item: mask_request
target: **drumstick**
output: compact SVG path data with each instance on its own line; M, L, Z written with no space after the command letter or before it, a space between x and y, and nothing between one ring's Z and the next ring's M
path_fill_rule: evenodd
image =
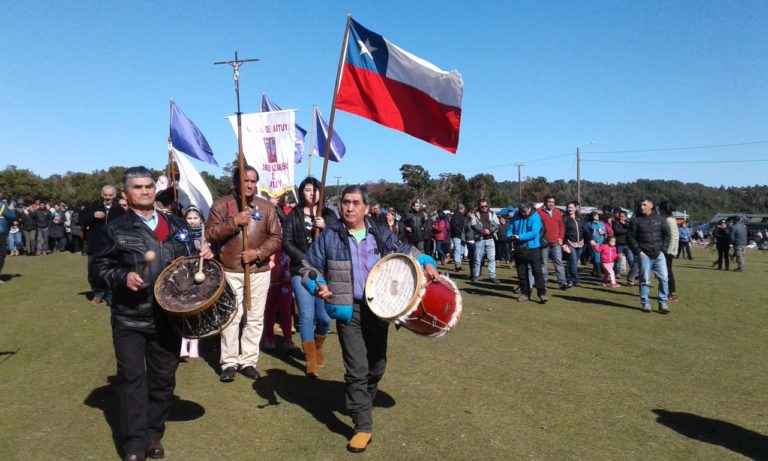
M156 253L151 250L146 251L144 254L139 276L143 279L145 279L145 275L148 265L153 262L156 258ZM145 280L141 287L145 287L149 285Z
M203 272L203 258L204 257L200 256L199 263L199 269L194 275L193 279L196 284L200 284L204 281L206 276ZM204 224L203 222L201 232L201 247L205 243L204 230Z

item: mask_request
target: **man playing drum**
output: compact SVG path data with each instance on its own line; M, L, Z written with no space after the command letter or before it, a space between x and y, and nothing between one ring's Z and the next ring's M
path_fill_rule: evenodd
M385 372L388 329L389 323L378 318L370 309L365 301L364 288L371 269L384 255L397 252L407 254L418 260L431 280L440 279L434 260L409 245L399 242L396 235L388 231L385 224L368 218L368 193L364 186L352 185L343 190L341 203L342 219L327 226L305 255L301 271L302 281L310 293L324 299L329 316L337 320L337 329L345 365L346 405L352 416L355 433L347 446L348 450L355 453L363 452L372 439L372 409L378 385Z
M206 240L219 244L219 260L224 268L227 281L237 294L237 312L235 318L221 333L220 381L231 382L235 379L235 371L239 367L241 373L248 378L256 380L260 378L256 366L259 356L259 345L263 329L265 305L270 282L269 257L281 248L282 232L274 206L256 195L258 176L256 169L246 165L244 169L244 180L247 209L240 210L239 186L240 182L240 168L235 168L233 175L234 192L214 201L206 224ZM245 277L244 265L250 265L249 272L251 303L246 313L243 308ZM243 235L240 228L247 224L248 249L243 251ZM247 317L240 336L240 324L243 314Z
M174 392L180 337L170 326L168 319L154 298L153 286L156 278L175 258L189 255L195 248L190 245L187 222L179 217L160 213L154 209L155 183L149 170L141 166L126 169L123 179L124 193L130 211L109 222L104 233L104 244L93 260L92 282L95 286L112 291L111 318L113 340L117 364L117 383L119 398L119 434L124 460L141 461L148 457L155 459L164 457L164 449L161 443ZM206 259L212 259L213 255L209 247L204 244L199 253Z

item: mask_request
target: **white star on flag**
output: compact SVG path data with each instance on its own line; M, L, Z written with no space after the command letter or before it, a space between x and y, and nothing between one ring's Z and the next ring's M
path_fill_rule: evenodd
M361 50L359 55L367 54L371 60L372 58L373 60L372 53L373 52L377 50L377 48L371 46L369 41L367 38L364 44L361 40L357 40Z

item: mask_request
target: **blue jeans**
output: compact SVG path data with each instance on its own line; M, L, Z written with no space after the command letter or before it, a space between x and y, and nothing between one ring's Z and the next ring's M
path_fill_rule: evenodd
M580 278L578 273L578 269L579 261L584 247L576 248L570 246L571 251L568 255L568 271L566 279L568 283L576 284L580 283Z
M434 240L435 244L435 249L436 255L439 261L446 259L446 254L444 250L444 240Z
M478 277L482 266L483 257L487 256L488 260L488 270L490 279L496 279L495 260L495 241L491 238L487 239L481 239L475 242L474 266L472 272L472 277Z
M639 262L640 280L640 292L641 302L643 305L649 303L650 279L651 270L655 275L659 282L658 299L660 304L666 304L668 300L668 276L667 272L666 259L664 254L661 251L656 258L652 259L642 252L638 258Z
M298 329L302 342L309 341L314 341L315 335L324 336L327 334L331 320L324 307L324 301L320 298L312 296L302 284L300 275L292 275L291 280L293 291L299 310Z
M627 268L628 272L627 276L627 280L630 282L634 281L637 276L638 272L637 265L635 259L635 255L627 245L617 245L617 254L619 255L624 254L626 258L628 267ZM615 264L615 268L619 269L618 268L618 259ZM618 278L618 271L616 271L617 276Z
M14 233L8 233L8 241L7 246L9 252L13 252L16 250L23 250L22 239L22 232L21 231Z
M546 285L548 278L548 270L547 265L549 260L552 260L554 266L558 283L561 287L566 284L565 270L562 261L562 246L555 244L551 244L546 248L541 249L542 264L541 268L543 277Z
M460 238L454 237L452 240L454 248L454 264L459 265L461 264L462 259L464 251L464 247Z

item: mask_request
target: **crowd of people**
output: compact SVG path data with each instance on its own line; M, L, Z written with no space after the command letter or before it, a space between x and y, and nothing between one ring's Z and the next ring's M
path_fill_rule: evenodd
M669 314L669 303L678 300L672 261L682 256L692 259L690 245L695 238L687 223L676 222L673 203L643 197L631 219L624 209L608 207L583 215L577 201L559 207L554 196L549 194L539 208L527 201L495 213L485 197L470 206L459 204L454 211L427 212L417 199L403 213L371 203L364 186L348 186L342 193L339 207L319 204L320 183L310 176L300 183L295 204L286 203L287 194L271 201L258 196L258 172L249 166L233 171L233 192L214 201L207 216L194 206L181 209L170 190L158 191L148 169L137 167L126 169L122 190L105 184L96 202L70 210L64 203L4 201L0 191L0 236L8 236L9 255L43 255L61 250L88 254L88 279L92 287L94 304L109 304L117 365L121 447L126 460L164 457L162 439L175 385L175 375L180 359L198 357L197 340L183 339L172 327L150 289L163 269L178 257L198 253L203 259L217 259L235 296L235 316L219 333L219 381L229 384L239 374L254 381L262 377L257 369L261 350L276 350L275 323L281 327L281 352L294 352L293 322L300 337L307 377L317 377L325 363L324 345L333 319L336 323L345 370L346 402L356 430L346 447L353 452L363 452L371 441L373 400L386 367L388 323L373 315L362 293L372 268L384 255L396 252L408 254L420 262L430 280L438 277L437 268L463 273L466 258L470 283L480 283L484 266L488 282L498 286L497 264L515 269L517 301L549 302L548 289L568 290L580 284L587 271L604 287L612 289L639 284L639 309L651 313L651 272L657 277L659 313ZM722 223L714 231L719 266L728 269L728 251L732 246L739 270L743 271L746 231L742 222ZM158 258L146 259L147 252L154 252Z

